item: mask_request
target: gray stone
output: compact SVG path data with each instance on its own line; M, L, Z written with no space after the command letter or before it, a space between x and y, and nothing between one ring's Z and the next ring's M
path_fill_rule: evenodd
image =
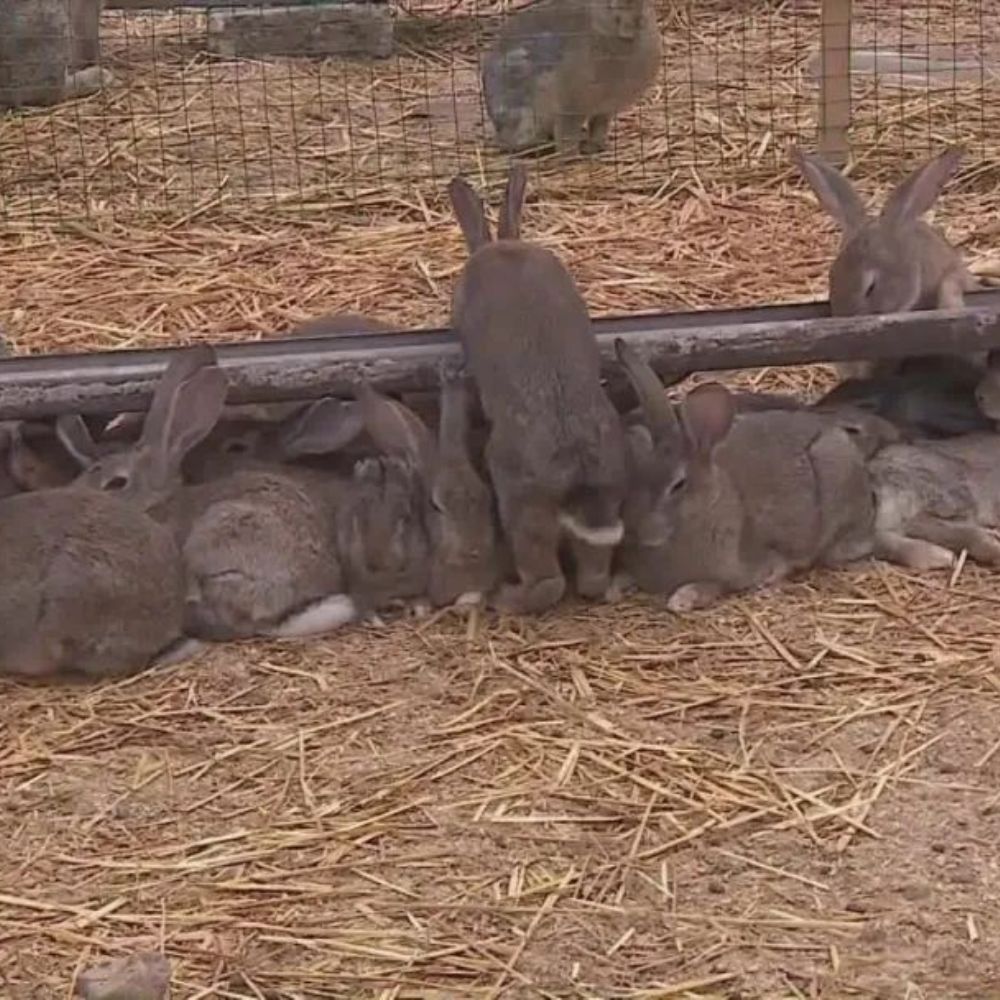
M79 976L76 986L77 995L85 1000L169 1000L170 964L163 956L155 952L141 952L124 958L115 959L87 970Z
M208 46L211 51L228 58L263 56L369 56L383 58L391 55L393 46L393 24L391 11L386 3L345 3L268 8L232 9L211 12L208 22Z

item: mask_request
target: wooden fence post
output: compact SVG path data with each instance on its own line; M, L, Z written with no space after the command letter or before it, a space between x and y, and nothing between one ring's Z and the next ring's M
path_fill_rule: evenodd
M850 147L848 135L851 119L851 46L852 0L821 0L821 69L819 111L819 152L834 165L842 168L848 159Z

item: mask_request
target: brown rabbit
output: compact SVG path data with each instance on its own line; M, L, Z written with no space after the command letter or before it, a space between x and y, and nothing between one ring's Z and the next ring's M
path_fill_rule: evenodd
M599 597L608 587L613 549L622 537L621 507L625 490L624 439L620 419L600 384L600 355L584 301L567 269L552 252L519 240L520 217L525 191L525 169L519 165L511 167L496 241L492 241L484 207L470 187L457 177L449 184L449 195L471 254L453 291L452 325L461 340L490 428L485 457L497 498L500 519L510 545L520 583L500 589L496 605L511 612L538 612L557 603L567 586L559 560L560 530L567 532L575 556L577 588L584 596Z
M637 102L654 82L662 54L662 44L653 0L540 0L510 16L484 60L483 85L487 108L501 148L516 152L553 141L561 155L598 152L605 147L612 118Z
M117 498L68 488L48 488L47 483L61 478L59 466L51 466L27 445L20 425L0 423L0 560L9 572L0 587L0 672L40 678L77 671L92 677L113 677L139 670L155 662L173 662L194 653L196 646L183 643L183 571L179 552L169 532Z
M642 402L646 423L629 428L631 487L625 515L627 533L619 561L624 577L634 579L642 589L667 595L670 609L680 611L706 606L725 593L766 585L814 564L836 565L870 555L873 542L874 502L863 455L847 429L834 420L811 412L772 410L737 415L733 399L722 384L698 385L675 411L653 370L620 339L616 344L618 355Z
M940 231L920 219L932 206L944 185L956 170L965 150L951 146L921 166L892 191L878 216L872 218L849 180L815 154L806 154L794 147L790 156L824 207L843 231L840 249L829 271L829 301L834 316L962 308L966 292L978 287L958 252ZM871 365L845 366L847 374L870 374ZM877 368L885 372L896 366L886 363Z

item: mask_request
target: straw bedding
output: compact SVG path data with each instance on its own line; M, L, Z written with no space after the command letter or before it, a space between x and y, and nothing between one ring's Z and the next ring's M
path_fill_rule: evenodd
M250 644L218 649L197 662L111 685L36 687L0 682L0 992L14 1000L68 996L74 971L103 955L161 946L174 962L176 996L187 998L702 997L986 997L1000 989L996 941L1000 917L999 602L994 576L967 563L949 577L871 564L846 572L821 572L681 618L647 598L597 608L572 603L538 620L452 615L354 629L313 644ZM0 248L0 319L22 351L91 349L266 335L323 310L359 310L407 324L442 324L462 249L435 181L385 177L349 201L346 181L315 190L308 205L207 196L200 206L129 204L138 178L184 172L169 158L181 145L136 144L109 157L115 197L81 218L54 209L58 177L39 170L34 215L16 198ZM801 299L820 294L835 236L797 180L773 160L669 165L632 118L619 129L617 152L597 166L536 170L526 220L528 234L565 255L595 314ZM992 273L996 237L995 138L954 111L951 92L940 102L909 94L903 130L936 144L964 131L981 137L967 169L944 197L936 216L982 272ZM13 151L18 128L48 130L69 161L101 136L100 98L0 127L6 178L27 166ZM831 378L820 368L734 374L734 380L813 393ZM797 50L777 9L769 41L778 78ZM149 107L153 69L138 58L125 64L136 108ZM860 167L866 190L881 193L900 168L874 156ZM416 90L436 52L412 49L398 79ZM708 8L721 51L740 9L720 3ZM960 108L994 107L996 92L970 87L953 98ZM872 105L863 93L859 139L871 139ZM178 75L182 65L163 56L157 72ZM890 123L878 135L890 145L901 137Z

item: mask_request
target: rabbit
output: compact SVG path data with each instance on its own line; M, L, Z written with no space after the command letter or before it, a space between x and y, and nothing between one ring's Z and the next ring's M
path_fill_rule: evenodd
M960 356L928 356L905 359L898 371L848 379L833 388L813 405L817 412L834 410L849 405L881 416L898 427L905 438L912 440L926 437L939 438L995 429L996 425L986 398L990 391L990 374L974 361ZM994 406L992 412L1000 416L1000 406Z
M570 0L540 0L509 17L484 58L482 80L486 105L499 145L508 152L518 152L553 141L562 156L599 152L605 148L612 118L639 101L655 80L662 54L662 43L653 0L596 0L590 4Z
M73 19L67 0L34 0L30 4L20 0L0 0L0 22L5 28L0 34L0 107L47 106L96 92L111 82L111 74L95 64L79 68L74 65L83 50L78 52L71 36L71 24L75 24L76 14L94 0L73 0Z
M823 208L834 218L842 232L841 246L829 272L829 298L832 315L836 316L963 308L966 293L978 286L958 252L938 229L921 220L959 165L965 149L953 145L941 152L909 175L889 195L878 217L871 217L849 180L818 156L793 148L790 158L812 188ZM893 363L887 362L874 366L869 363L841 366L846 375L894 371Z
M181 472L183 457L210 433L223 409L227 385L211 348L201 345L176 354L158 384L138 442L131 448L103 456L95 455L81 420L61 419L58 428L69 449L83 460L90 459L77 481L82 487L109 492L171 526L180 547L187 576L184 617L186 634L208 641L247 638L253 635L302 636L331 630L357 616L353 601L343 591L342 570L335 556L334 528L325 497L319 502L315 483L266 468L238 470L198 486L184 487Z
M378 447L389 456L409 462L419 473L426 532L431 550L426 594L433 606L480 604L500 580L503 556L497 535L492 493L479 474L471 457L469 428L470 396L465 379L454 375L444 379L441 395L441 409L437 441L424 423L403 404L377 394L370 386L362 385L359 395L366 426Z
M987 353L986 369L982 372L975 389L976 404L979 411L986 418L991 421L1000 421L1000 351L994 350Z
M516 613L538 613L557 604L567 589L559 558L561 531L568 536L575 564L577 590L583 597L600 597L608 588L612 555L624 532L620 513L626 487L623 431L620 419L601 386L599 352L585 303L568 271L554 253L519 239L520 216L525 192L525 168L514 164L509 173L496 242L492 240L483 205L467 183L455 177L449 185L449 195L470 254L453 291L452 326L461 341L490 429L484 452L518 582L500 587L493 602L501 610Z
M632 579L644 590L667 595L669 609L679 612L707 606L726 593L762 586L814 564L837 565L869 556L873 544L874 500L863 455L845 428L817 413L775 410L737 415L732 396L721 384L705 383L688 393L676 412L652 369L620 338L615 351L642 402L646 422L628 428L631 488L625 507L626 534L612 597Z
M0 469L0 560L9 571L0 586L0 672L29 677L48 677L77 671L91 677L118 677L157 663L176 662L194 654L198 644L186 643L183 634L184 580L181 556L170 532L113 495L36 484L32 493L16 492L24 483L11 483ZM1 424L0 452L8 452L17 425Z
M965 549L973 560L1000 567L1000 544L989 529L1000 527L1000 434L982 432L944 440L902 443L882 449L869 464L877 498L877 514L874 552L877 557L921 571L953 566L956 554Z
M53 429L44 423L11 421L0 424L0 498L18 493L68 486L76 477L79 468L60 443Z

